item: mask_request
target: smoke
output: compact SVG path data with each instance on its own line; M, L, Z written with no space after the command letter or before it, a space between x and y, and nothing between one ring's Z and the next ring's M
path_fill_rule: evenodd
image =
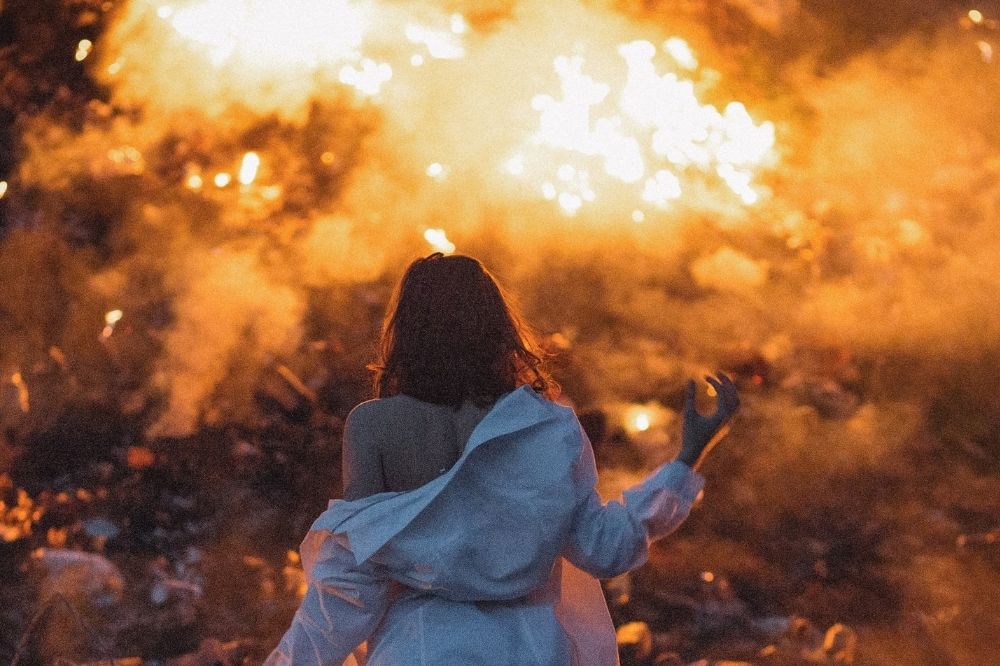
M582 3L538 0L456 3L187 1L124 3L83 64L108 90L108 101L88 104L77 124L46 114L19 117L23 155L3 197L19 217L0 248L4 423L25 423L82 396L124 397L122 411L149 409L149 436L182 436L206 425L253 420L261 379L275 367L307 369L321 347L338 366L318 381L359 386L338 371L362 368L390 284L409 260L448 242L484 260L514 292L548 346L561 350L558 378L578 407L601 406L613 427L627 432L647 465L669 455L685 380L722 368L741 380L747 408L717 457L715 525L693 523L693 539L736 550L738 576L767 578L768 595L821 609L811 571L827 571L822 587L880 608L879 585L891 585L934 648L912 647L922 655L964 654L977 636L960 628L979 591L996 585L995 569L972 547L954 554L959 534L995 528L998 406L994 387L1000 312L992 302L1000 286L1000 131L995 120L1000 73L991 51L1000 45L991 23L958 16L877 46L830 54L846 40L797 2L730 2L720 11L683 9L701 3ZM872 552L870 590L836 566L854 548ZM887 636L868 636L886 663L906 661ZM635 473L619 470L603 479L609 495ZM793 559L805 564L785 580L775 564ZM304 377L305 392L323 388Z

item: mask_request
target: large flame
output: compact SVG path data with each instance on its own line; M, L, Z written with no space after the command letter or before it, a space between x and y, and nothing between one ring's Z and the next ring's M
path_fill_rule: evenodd
M530 140L532 147L512 157L506 165L508 171L518 176L525 174L526 152L548 149L557 166L543 177L538 191L547 199L555 199L564 213L571 215L596 198L597 178L603 175L635 189L638 203L664 209L685 194L681 178L713 173L748 205L756 203L762 193L751 185L756 169L774 157L775 128L771 122L755 124L743 104L733 101L722 111L698 100L693 81L684 78L676 71L659 74L654 63L657 49L650 41L638 40L619 45L618 52L627 67L622 80L615 86L598 81L584 73L585 58L560 55L553 63L560 80L560 98L540 93L531 102L540 115L539 127ZM677 71L696 69L697 60L684 40L674 37L664 41L663 50Z
M686 197L686 205L709 207L732 196L749 207L766 191L754 182L759 168L774 161L775 127L769 122L755 123L743 104L733 101L722 110L698 100L698 58L684 39L670 35L658 50L652 42L640 39L621 42L616 47L594 46L585 55L560 53L553 44L546 58L533 51L534 72L526 72L516 52L499 56L517 63L516 76L526 80L551 80L550 64L557 77L557 89L493 99L501 108L477 107L480 118L457 117L425 173L438 182L463 172L444 167L464 160L453 152L468 152L463 133L487 127L498 118L522 118L529 109L535 114L534 126L524 126L498 151L491 145L492 171L526 184L531 196L556 202L560 211L571 216L609 192L605 215L623 204L633 220L644 219L648 211L667 210L673 201ZM437 89L467 86L469 68L448 69L447 62L463 60L490 40L473 32L463 14L436 12L425 7L347 0L276 3L259 0L195 0L163 4L135 0L117 33L127 38L106 67L112 81L125 93L134 92L146 104L217 110L236 105L293 115L315 98L336 96L343 85L382 108L386 117L404 123L410 107L432 105ZM206 73L197 85L177 81L177 68ZM134 52L136 33L150 34L142 62ZM602 81L587 73L592 63L617 78ZM474 77L491 75L482 68L504 63L478 60ZM496 91L508 90L503 67L497 67ZM129 76L130 61L143 75ZM442 62L433 74L428 66L434 59ZM591 40L581 29L580 44ZM482 171L483 163L477 159L474 171Z

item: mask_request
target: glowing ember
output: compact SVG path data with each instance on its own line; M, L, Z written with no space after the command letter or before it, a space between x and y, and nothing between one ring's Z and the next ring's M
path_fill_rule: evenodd
M661 427L669 418L665 409L661 405L655 403L637 404L626 406L622 414L622 424L626 431L633 435L650 432L654 427Z
M75 61L82 62L88 56L92 48L93 44L91 40L83 39L78 43L75 55Z
M971 21L975 24L980 24L983 22L984 18L983 14L979 10L973 9L968 12L968 16Z
M0 200L4 197L7 192L8 188L8 182L5 180L0 180Z
M429 164L425 172L427 176L439 182L444 181L448 175L448 169L442 164L438 162Z
M992 63L994 52L993 46L988 42L980 39L977 43L983 61L987 63Z
M437 228L431 228L424 231L424 238L434 250L446 254L450 254L456 251L456 246L448 239L444 230Z
M113 333L117 324L123 318L123 312L119 309L115 309L107 312L105 315L105 325L100 336L103 340L109 338Z
M224 172L218 172L213 179L214 184L219 188L223 188L229 185L232 179L231 174Z
M30 410L30 396L28 388L20 371L18 371L13 373L10 380L17 390L18 394L18 403L20 408L23 413L28 413Z
M241 185L248 186L253 183L257 175L261 160L259 156L256 152L250 151L245 154L242 160L238 176L238 181Z

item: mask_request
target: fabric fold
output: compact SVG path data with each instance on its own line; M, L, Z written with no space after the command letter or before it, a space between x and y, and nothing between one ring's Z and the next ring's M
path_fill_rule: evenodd
M622 502L602 502L596 491L596 469L592 448L573 411L542 398L526 386L503 397L474 429L458 462L442 476L420 488L402 493L382 493L355 501L334 500L315 522L299 549L310 589L290 629L267 662L339 666L364 638L369 640L369 666L489 663L500 653L506 662L542 666L616 666L617 654L614 630L598 580L644 563L649 543L678 527L701 491L703 480L681 462L661 466L641 483L625 491ZM424 647L414 653L414 640Z

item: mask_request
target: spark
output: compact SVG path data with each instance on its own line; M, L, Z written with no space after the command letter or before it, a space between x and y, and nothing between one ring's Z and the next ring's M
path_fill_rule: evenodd
M238 182L245 187L251 185L257 176L261 160L258 154L253 151L249 151L243 156L238 176Z
M993 46L988 42L980 39L977 43L983 61L987 63L992 63L994 52Z
M2 199L6 194L8 190L8 182L5 180L0 180L0 199Z
M677 37L673 37L664 41L663 48L681 67L690 70L695 70L698 66L698 62L696 57L685 40Z
M372 96L379 93L383 83L391 79L393 74L391 66L386 63L378 63L373 60L366 58L361 61L360 66L350 65L345 65L340 69L338 78L341 83L351 86L364 95Z
M17 371L12 374L10 381L16 388L18 392L18 401L20 409L24 413L28 413L30 409L30 396L27 384L26 384L20 371Z
M455 252L456 246L448 239L444 230L439 228L431 228L424 231L424 238L431 246L435 250L447 254L451 254Z
M105 315L105 324L100 337L105 340L109 338L113 333L117 324L123 318L123 311L119 309L114 309L109 311Z
M465 49L461 42L456 36L454 29L450 32L436 30L417 24L408 24L404 30L405 37L412 43L423 45L431 57L437 59L458 59L465 56Z
M525 171L524 154L519 153L509 158L503 163L503 170L512 175L517 176L523 175Z
M106 157L125 173L136 175L143 172L145 165L141 152L133 146L126 145L108 150Z
M213 181L217 188L223 188L229 185L232 179L231 173L223 172L219 172L214 176Z
M446 169L440 162L434 162L427 167L425 172L427 176L439 181L443 181L446 176Z
M78 62L82 62L89 55L93 45L92 41L88 39L83 39L78 43L75 55L75 60Z
M458 13L455 13L450 16L449 21L450 28L453 33L457 35L460 34L464 34L468 29L468 24L464 16Z
M631 219L636 223L642 223L645 219L645 214L642 210L636 209L631 212Z
M198 190L202 188L203 184L203 178L198 174L192 174L187 177L185 182L186 186L190 189L194 190Z
M583 203L583 199L578 195L567 192L563 192L558 195L558 202L561 209L568 215L573 215L579 210Z
M634 404L626 408L623 415L623 424L628 433L635 434L646 432L652 429L654 425L662 425L664 418L662 408L655 403L647 403L645 404Z
M666 207L669 201L680 198L682 194L681 184L677 176L667 170L658 170L654 176L646 180L643 190L642 199L647 202L658 206L662 208Z
M416 67L422 66L424 63L424 57L420 54L414 54L410 56L410 62L411 66Z
M973 23L978 25L982 23L984 19L984 17L981 11L975 9L968 11L968 17Z

